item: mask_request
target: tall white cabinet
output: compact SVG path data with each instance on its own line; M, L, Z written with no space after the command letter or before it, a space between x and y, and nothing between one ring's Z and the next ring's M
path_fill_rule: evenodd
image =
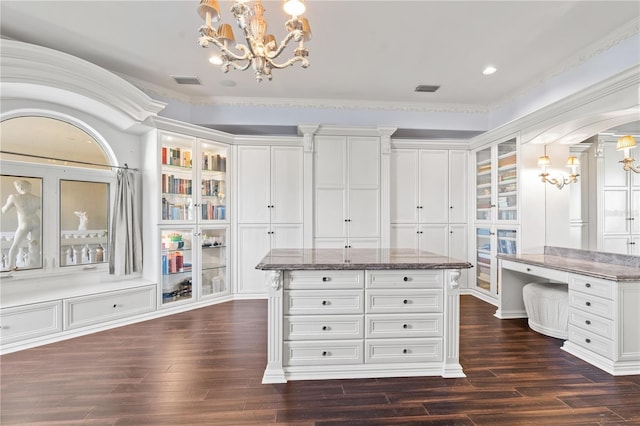
M380 154L380 138L373 136L348 136L316 135L314 143L314 247L319 248L377 248L380 244L381 227Z
M392 149L390 162L391 188L390 195L391 247L400 248L411 248L433 252L463 260L467 260L468 176L468 151L462 150L427 149ZM459 282L464 287L466 283L466 270Z
M264 285L264 273L254 268L269 250L275 248L303 248L303 152L301 146L237 146L238 183L237 228L237 271L236 294L241 297L255 297L266 296L266 289Z

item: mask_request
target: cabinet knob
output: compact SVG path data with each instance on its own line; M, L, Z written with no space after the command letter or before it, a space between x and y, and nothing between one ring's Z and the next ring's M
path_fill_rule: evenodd
M490 207L493 208L497 206L495 204L491 204Z
M117 306L117 304L113 304L113 308L116 308Z
M591 339L587 338L585 340L586 343L591 343Z
M325 331L329 328L327 326L323 326L322 329L324 331Z
M403 329L407 329L408 327L408 325L407 324L403 324Z
M329 303L325 300L323 300L322 303L322 305L326 305Z
M634 245L637 243L635 242L629 242L629 245Z
M329 277L322 277L322 281L325 282L329 281Z
M588 301L586 302L585 303L586 306L591 306L591 302Z
M408 280L409 282L409 277L405 277L407 276L403 277L403 281L407 282Z
M403 349L403 354L407 354L409 352L408 349Z
M403 304L408 304L408 300L406 299L404 299L403 302Z
M531 268L527 267L526 270L528 272L532 271L531 270Z
M322 354L322 356L327 356L328 354L328 352L327 351L323 351Z
M592 324L591 323L591 321L589 320L585 320L585 324L588 325Z
M591 284L589 283L585 283L585 287L588 288L592 287L591 286Z
M455 207L451 206L448 208L452 209Z

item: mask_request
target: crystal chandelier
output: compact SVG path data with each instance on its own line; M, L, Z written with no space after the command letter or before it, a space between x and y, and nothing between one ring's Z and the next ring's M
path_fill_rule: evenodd
M309 66L308 55L308 50L303 43L311 39L311 32L308 20L299 16L306 10L302 0L284 0L284 11L292 16L285 24L287 34L278 47L274 36L267 33L267 23L263 15L265 10L260 0L255 1L252 5L248 5L244 0L238 0L230 9L246 40L246 44L235 44L236 53L230 50L230 43L235 43L235 38L230 24L221 24L217 30L211 24L220 20L220 10L217 0L201 0L198 9L198 13L205 21L205 25L200 27L199 45L206 48L211 43L215 44L221 52L217 62L225 73L232 67L241 70L245 70L252 66L256 74L257 81L261 82L265 76L271 81L273 68L281 69L292 65L299 61L304 69ZM291 40L300 43L294 51L294 56L282 63L275 62Z

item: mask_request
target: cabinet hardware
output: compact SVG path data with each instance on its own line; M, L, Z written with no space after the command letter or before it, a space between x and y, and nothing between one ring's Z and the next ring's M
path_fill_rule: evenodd
M585 324L588 325L592 324L591 323L591 321L589 320L585 320Z
M322 356L327 356L328 355L327 351L323 351L322 354Z
M116 308L117 306L117 304L113 304L113 308Z
M329 328L327 326L323 326L322 329L324 331L325 331Z
M452 209L455 207L451 206L448 208Z
M409 278L405 276L404 278L403 276L403 281L407 282L408 280L409 282Z
M592 287L591 286L591 284L589 283L585 283L585 287L588 288Z
M408 300L406 299L404 299L403 302L403 304L408 304Z
M586 343L591 343L591 339L587 338L585 340Z
M329 281L329 277L322 277L322 281L325 282Z
M407 324L403 324L403 329L407 329L408 327L408 325Z
M326 305L329 303L325 300L323 300L322 303L322 305Z
M493 208L497 206L495 204L491 204L490 207Z
M417 206L418 209L422 209L424 207L422 206Z
M403 354L407 354L408 353L408 349L403 349Z
M629 245L634 245L637 243L634 242L630 242Z
M585 303L586 306L591 306L591 302L588 301L586 302Z
M490 232L489 236L490 235L495 235L495 232Z
M531 270L531 268L527 267L526 270L528 272L532 271Z

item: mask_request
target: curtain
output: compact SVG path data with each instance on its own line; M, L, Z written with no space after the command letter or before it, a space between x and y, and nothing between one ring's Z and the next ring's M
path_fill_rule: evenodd
M119 169L117 176L117 181L113 216L109 247L109 273L113 275L124 275L142 271L142 243L140 218L136 211L135 194L135 183L134 174L131 170Z

